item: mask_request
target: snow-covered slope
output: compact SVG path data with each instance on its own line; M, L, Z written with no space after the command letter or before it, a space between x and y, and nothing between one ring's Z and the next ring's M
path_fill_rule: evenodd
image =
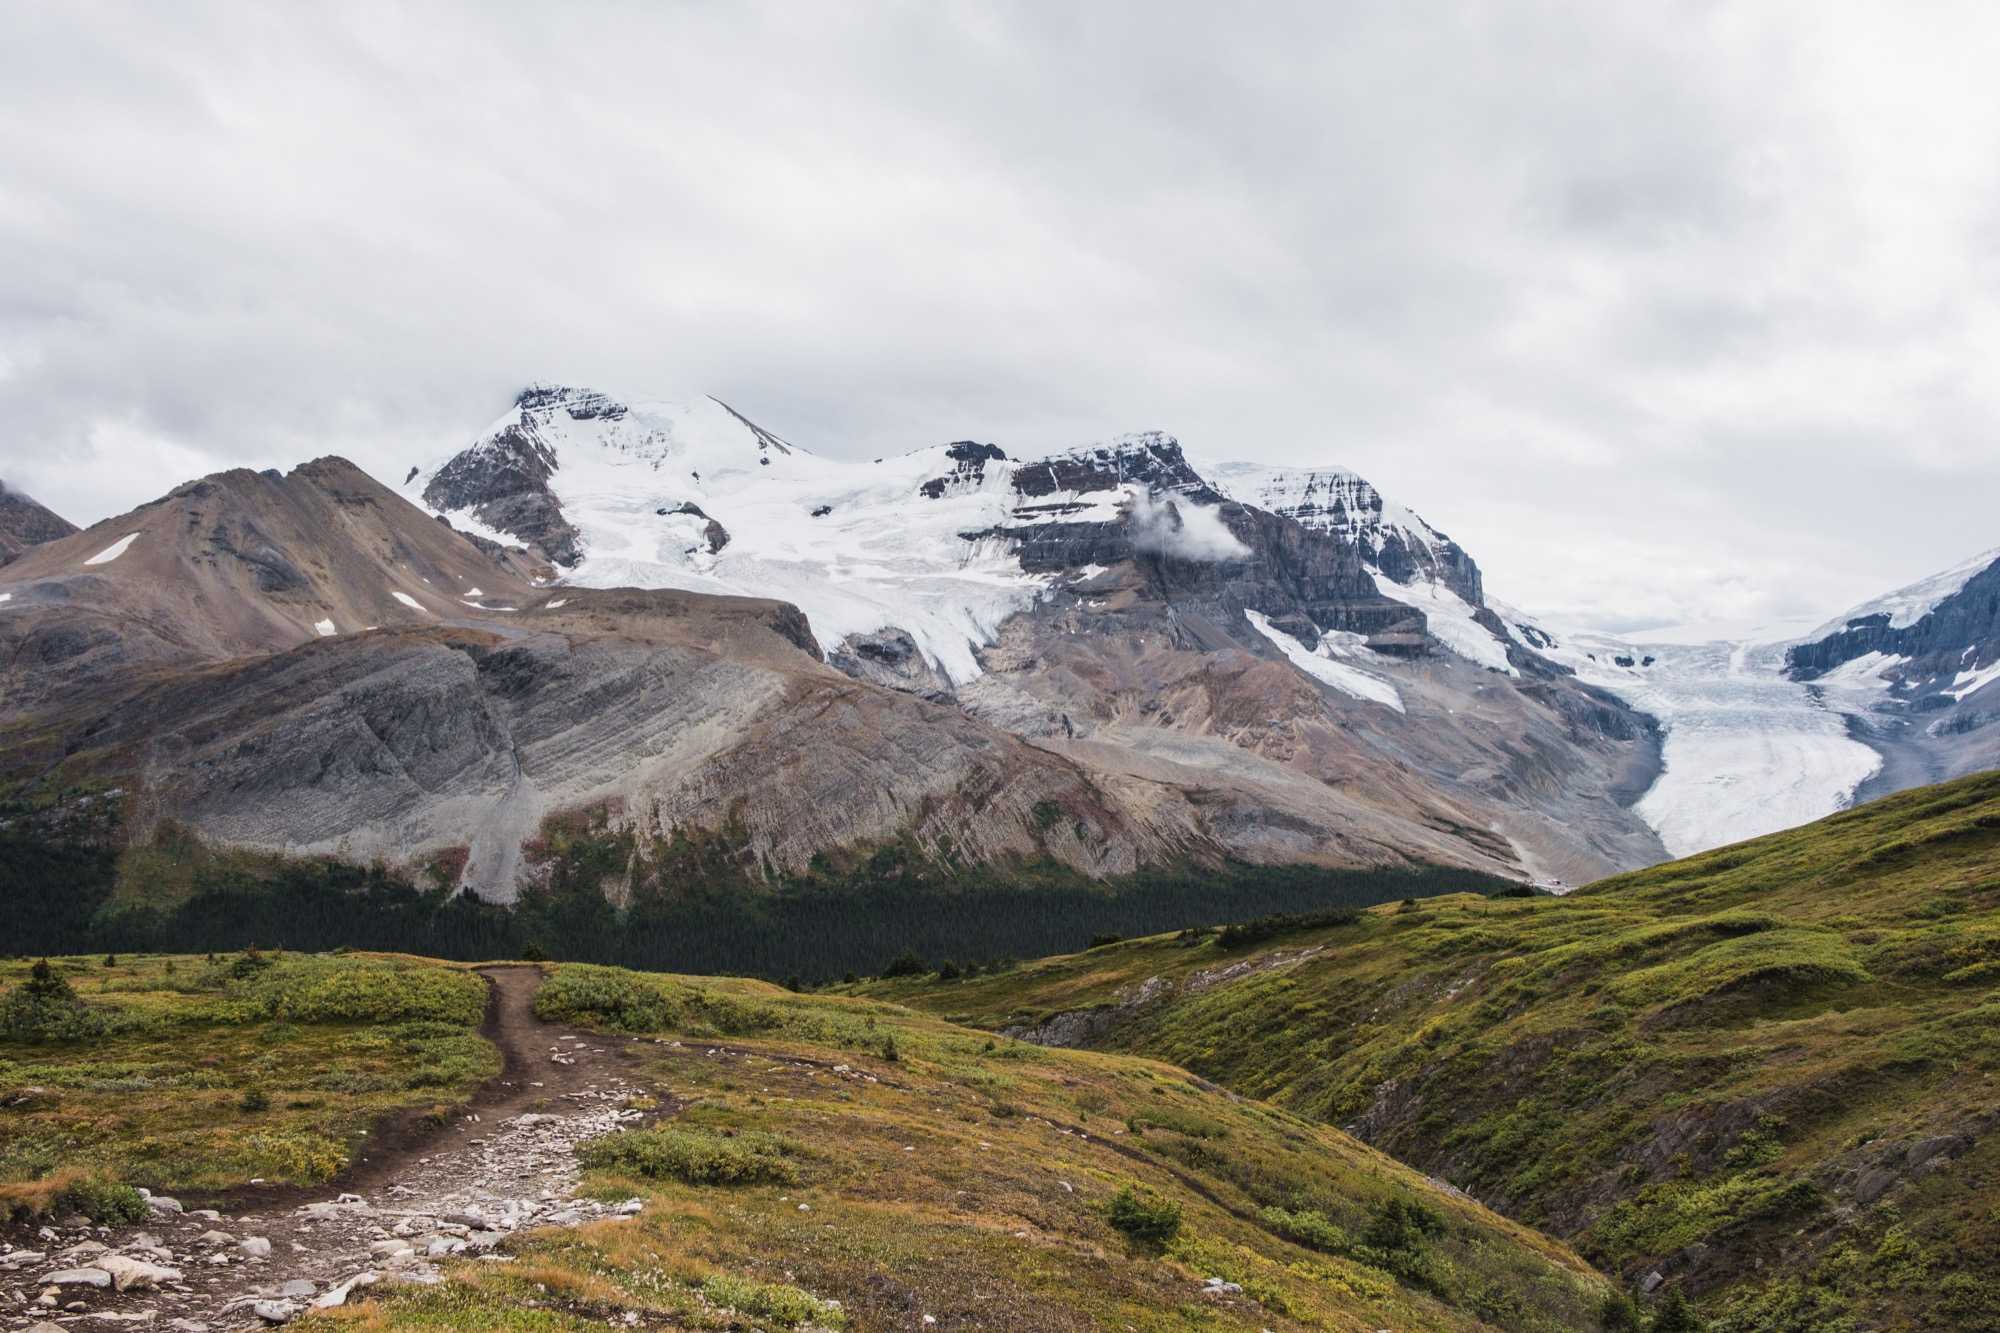
M1027 573L1004 539L962 537L1021 526L1012 463L986 445L959 444L863 463L822 458L761 429L714 399L619 402L585 390L530 390L465 453L407 476L401 490L461 526L512 542L518 535L496 529L476 490L455 490L449 469L467 457L501 460L516 454L547 462L547 483L575 537L576 562L562 581L585 587L635 586L778 598L800 606L829 654L850 638L893 627L904 631L952 684L978 674L974 648L991 640L1000 622L1033 604L1053 576ZM1036 502L1074 522L1113 515L1143 489L1135 486L1080 495L1054 483Z
M1886 616L1889 629L1901 629L1913 626L1947 599L1957 594L1976 576L2000 562L2000 547L1995 547L1930 577L1861 604L1827 622L1802 638L1807 642L1818 641L1880 616Z

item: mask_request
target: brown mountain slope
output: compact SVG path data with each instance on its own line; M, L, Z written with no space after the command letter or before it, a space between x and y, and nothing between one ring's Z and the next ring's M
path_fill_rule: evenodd
M0 575L1 775L14 801L39 809L71 792L120 788L128 840L173 819L230 845L416 866L446 855L485 896L510 899L525 879L549 875L550 821L585 817L628 848L615 867L590 873L616 899L650 878L676 839L702 838L749 879L804 871L818 853L893 844L942 866L1050 862L1091 877L1227 859L1343 866L1502 865L1458 830L1456 811L1418 791L1399 801L1368 800L1276 767L1254 773L1148 763L1016 735L949 705L851 679L823 663L802 615L783 603L678 592L542 588L524 557L469 538L392 495L343 460L327 459L282 474L235 471L193 482L130 514L38 549Z

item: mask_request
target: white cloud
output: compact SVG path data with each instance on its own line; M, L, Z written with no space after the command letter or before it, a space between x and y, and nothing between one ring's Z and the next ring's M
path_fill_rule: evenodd
M1128 507L1128 526L1134 549L1185 561L1209 563L1245 559L1252 551L1226 527L1218 506L1197 505L1185 497L1135 492Z

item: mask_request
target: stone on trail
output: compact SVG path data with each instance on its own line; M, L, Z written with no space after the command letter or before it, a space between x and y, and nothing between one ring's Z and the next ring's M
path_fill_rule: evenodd
M162 1213L180 1214L184 1211L183 1206L178 1200L168 1196L153 1195L146 1198L145 1202L152 1211Z
M111 1287L112 1279L110 1273L101 1268L89 1267L60 1270L48 1275L43 1281L53 1286L88 1286L100 1288Z
M267 1323L277 1325L289 1322L301 1312L301 1308L294 1300L258 1300L251 1307L253 1313Z
M343 1305L352 1291L374 1285L379 1279L379 1275L373 1271L364 1271L350 1277L330 1288L311 1303L316 1308L334 1308Z
M113 1254L100 1257L95 1267L109 1273L114 1289L120 1292L153 1288L163 1281L180 1281L183 1275L181 1270L145 1262L122 1255Z
M238 1243L238 1248L247 1255L258 1258L268 1257L271 1251L271 1243L267 1238L259 1236L247 1236Z
M312 1296L317 1289L314 1282L304 1279L294 1279L283 1284L278 1290L277 1295L282 1298L301 1299Z

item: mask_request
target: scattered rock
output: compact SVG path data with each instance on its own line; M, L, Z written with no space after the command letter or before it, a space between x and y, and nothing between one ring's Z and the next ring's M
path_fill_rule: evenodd
M260 1236L247 1236L238 1243L239 1250L250 1257L257 1258L268 1257L271 1252L271 1243L267 1238Z
M69 1286L89 1286L99 1288L109 1288L113 1282L110 1273L99 1267L63 1269L48 1275L44 1281L56 1287Z
M181 1270L145 1262L122 1255L105 1255L97 1261L96 1268L109 1273L114 1290L121 1291L150 1289L165 1281L179 1282L183 1276Z
M277 1325L288 1323L301 1312L301 1307L295 1301L278 1299L256 1301L251 1308L253 1313L268 1324Z

